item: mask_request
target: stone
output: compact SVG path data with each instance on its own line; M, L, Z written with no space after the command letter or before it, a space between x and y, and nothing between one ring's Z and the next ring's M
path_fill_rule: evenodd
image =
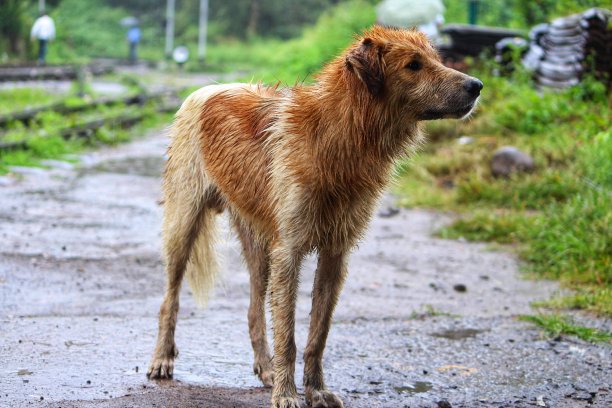
M457 143L460 145L466 145L471 144L475 141L474 140L472 137L463 135L465 136L462 136L457 139Z
M530 172L534 170L535 166L533 159L527 154L512 146L505 146L498 149L494 154L490 163L493 176L498 177L509 177L511 174L521 172Z

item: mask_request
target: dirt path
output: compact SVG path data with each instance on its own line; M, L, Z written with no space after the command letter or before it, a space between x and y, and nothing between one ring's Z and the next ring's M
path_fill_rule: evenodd
M159 253L160 237L159 177L166 140L160 132L133 143L88 154L78 168L58 162L52 170L22 169L22 178L0 177L0 407L268 407L269 394L251 373L252 357L247 328L248 275L239 258L238 243L225 232L218 248L224 257L224 278L208 310L198 310L184 288L176 340L180 351L174 382L152 383L144 377L155 338L157 313L165 281ZM552 283L524 281L518 277L516 260L509 254L490 251L483 245L431 238L431 230L447 221L447 217L433 212L403 210L390 217L376 216L365 241L356 250L328 343L325 362L329 387L338 391L348 407L435 407L444 399L455 407L612 407L609 383L612 374L610 348L573 339L544 340L536 329L515 319L515 315L530 312L529 301L545 298L557 288ZM297 344L303 351L306 335L314 259L307 259L298 303ZM302 362L298 359L297 382L301 383Z

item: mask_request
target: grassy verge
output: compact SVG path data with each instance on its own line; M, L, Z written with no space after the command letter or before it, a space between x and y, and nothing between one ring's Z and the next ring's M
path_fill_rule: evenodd
M431 142L419 155L400 166L400 178L396 190L403 196L401 203L406 206L421 206L456 211L462 215L458 220L438 233L443 237L511 244L525 261L525 268L535 276L560 280L563 285L576 291L571 297L548 302L545 306L556 309L580 308L608 316L612 315L612 306L609 295L612 282L612 145L612 131L610 127L609 96L602 85L591 81L562 92L538 92L522 73L508 80L491 76L485 68L479 73L486 85L478 113L467 122L431 123L429 130ZM508 179L499 179L492 176L488 165L496 148L511 144L533 156L537 169L530 174L516 175ZM457 137L468 134L472 139L471 143L459 144Z
M93 111L63 115L53 112L44 112L37 115L31 126L27 128L20 124L16 124L10 129L2 134L1 140L5 142L26 141L28 149L20 149L0 151L0 175L10 172L10 166L41 166L41 161L48 159L59 159L68 154L72 154L104 144L115 144L127 141L144 133L149 129L170 123L172 119L172 114L161 114L156 112L156 108L152 103L142 107L136 107L117 105L110 107L101 106ZM117 126L107 125L98 129L88 138L71 138L66 140L59 134L62 129L96 119L106 118L110 119L130 115L144 115L143 120L133 127L128 129L123 129Z
M51 93L42 89L23 87L25 88L1 89L0 92L0 114L4 114L16 111L56 102L62 99L62 95Z
M521 320L527 321L535 324L543 329L548 336L553 337L557 337L561 335L570 335L575 336L587 341L594 342L612 342L612 333L610 332L600 330L581 326L575 324L570 317L557 314L550 314L548 315L526 316L522 316Z

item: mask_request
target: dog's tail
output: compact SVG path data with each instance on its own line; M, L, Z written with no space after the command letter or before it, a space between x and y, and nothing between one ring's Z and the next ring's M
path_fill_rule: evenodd
M171 142L168 152L168 159L164 173L164 216L163 235L169 285L180 284L180 278L184 269L195 299L199 305L204 306L214 285L218 270L214 248L216 233L216 216L219 212L219 207L214 205L215 200L210 199L215 190L214 184L207 173L200 143L201 133L200 119L202 102L210 95L199 91L191 95L183 104L177 115L171 131ZM172 268L172 264L181 266Z
M211 209L207 209L202 212L199 224L200 228L194 242L186 270L186 275L195 300L198 305L203 307L207 304L211 290L214 286L218 272L218 266L214 248L216 233L216 211Z

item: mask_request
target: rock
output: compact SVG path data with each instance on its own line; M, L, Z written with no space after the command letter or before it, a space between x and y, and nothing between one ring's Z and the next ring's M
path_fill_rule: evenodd
M496 177L509 177L512 173L519 172L531 172L535 167L533 159L527 154L512 146L506 146L497 150L494 154L491 160L491 172Z
M464 293L468 290L467 289L466 285L462 284L457 284L453 286L453 288L454 290L460 293Z
M463 145L471 144L475 141L474 140L472 137L463 135L465 136L458 137L457 142L458 144Z
M438 408L452 408L452 405L446 400L440 400L442 401L438 401L437 404Z
M390 218L396 216L400 211L397 207L387 206L387 208L383 210L379 211L378 215L383 218Z

